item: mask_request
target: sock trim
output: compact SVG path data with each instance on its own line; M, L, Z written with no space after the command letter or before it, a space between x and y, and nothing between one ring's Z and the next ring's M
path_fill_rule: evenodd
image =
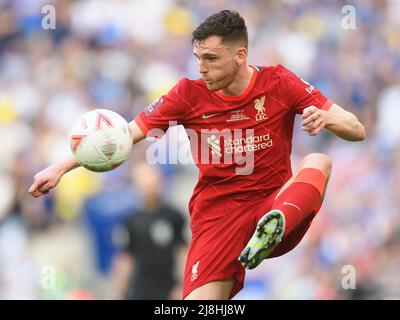
M324 191L327 178L324 173L320 170L313 168L305 168L301 170L300 170L298 174L297 174L293 183L296 182L301 182L310 184L316 188L322 197Z

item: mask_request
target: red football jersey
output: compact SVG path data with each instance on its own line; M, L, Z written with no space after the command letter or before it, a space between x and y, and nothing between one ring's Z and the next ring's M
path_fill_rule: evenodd
M161 129L165 132L171 124L182 124L186 129L190 141L193 158L199 169L199 179L190 201L189 207L192 225L220 218L248 201L255 201L279 188L292 176L290 160L294 119L296 114L301 114L304 108L313 105L318 108L327 110L332 104L320 91L281 65L270 67L253 67L254 71L249 85L241 95L236 97L226 96L219 92L210 92L202 79L192 81L186 78L179 81L168 93L150 105L136 117L135 121L146 135L158 135Z

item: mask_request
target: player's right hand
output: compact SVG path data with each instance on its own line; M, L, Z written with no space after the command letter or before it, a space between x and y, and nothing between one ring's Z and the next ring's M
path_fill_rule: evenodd
M327 123L327 114L326 116L327 111L324 111L314 106L309 106L303 110L302 117L302 130L306 131L310 136L314 136L318 134L325 126Z
M59 182L64 172L58 165L53 165L37 173L34 177L34 181L32 185L28 191L31 195L37 198L45 194L48 194L50 190L56 186Z

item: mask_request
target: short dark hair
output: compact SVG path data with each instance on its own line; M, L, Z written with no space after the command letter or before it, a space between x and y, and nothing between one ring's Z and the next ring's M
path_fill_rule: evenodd
M247 28L244 20L237 11L230 10L223 10L206 18L204 22L199 25L192 33L192 45L196 41L201 41L213 35L222 36L222 42L240 42L244 47L248 48L248 39Z

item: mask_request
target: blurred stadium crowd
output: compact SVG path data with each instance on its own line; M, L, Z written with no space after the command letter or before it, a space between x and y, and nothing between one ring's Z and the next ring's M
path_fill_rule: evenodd
M192 56L191 31L208 15L227 8L238 10L247 22L250 38L249 63L257 65L283 64L324 92L331 100L355 113L367 128L368 139L361 143L348 143L325 133L311 139L297 127L294 138L293 163L294 170L301 157L311 152L327 152L333 159L333 172L324 205L307 236L295 250L282 257L269 260L248 274L245 288L236 298L243 299L400 299L400 148L400 19L400 0L378 0L347 1L339 0L292 0L272 1L207 0L201 1L179 0L91 0L83 1L56 0L0 0L0 299L108 299L113 297L112 264L120 240L113 230L140 203L131 179L131 169L137 160L145 157L148 141L136 145L132 157L117 170L97 175L80 168L66 175L60 184L49 196L33 199L27 192L35 173L57 160L69 155L68 132L78 115L95 108L105 108L120 112L128 121L182 77L198 78L197 62ZM161 165L166 180L165 199L188 215L187 205L198 171L193 165ZM347 4L355 6L356 29L344 29L342 7ZM41 22L48 12L41 9L46 5L54 5L56 12L56 29L44 30ZM348 265L356 270L356 289L347 290L342 287ZM186 144L177 128L178 143Z

